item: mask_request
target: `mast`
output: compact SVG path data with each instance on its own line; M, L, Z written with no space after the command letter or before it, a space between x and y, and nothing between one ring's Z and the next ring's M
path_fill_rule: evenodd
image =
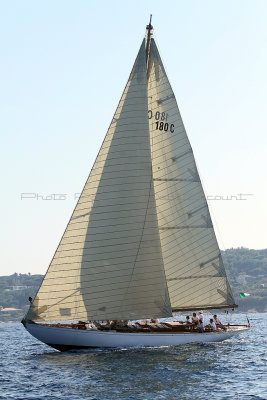
M148 59L150 46L150 42L152 34L153 28L152 24L151 26L152 17L152 13L150 16L150 21L148 25L146 26L147 34L146 52L146 64L148 63Z

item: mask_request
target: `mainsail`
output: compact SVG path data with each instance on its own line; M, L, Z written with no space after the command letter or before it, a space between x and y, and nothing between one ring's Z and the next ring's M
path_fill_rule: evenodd
M163 259L170 299L173 311L192 309L218 308L235 306L231 289L228 282L220 251L216 239L207 203L200 180L190 143L187 136L174 94L169 82L155 42L152 37L150 47L148 71L148 114L150 125L154 186Z
M177 105L154 40L151 39L148 64L146 58L145 39L141 46L125 89L91 172L47 272L25 319L44 321L105 320L137 319L155 317L170 317L173 311L202 308L234 307L234 300L228 282L190 144L187 137Z
M147 318L153 316L166 317L171 315L171 311L163 264L158 226L153 182L147 102L147 74L144 39L121 99L92 170L45 277L26 318L36 320L81 320L132 319Z

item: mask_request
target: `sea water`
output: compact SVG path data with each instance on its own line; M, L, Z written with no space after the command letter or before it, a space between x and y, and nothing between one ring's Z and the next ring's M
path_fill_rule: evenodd
M48 347L35 339L18 323L0 323L0 399L30 399L99 400L128 399L139 400L180 399L210 399L214 400L225 399L267 399L266 352L266 328L267 314L249 314L253 329L221 343L182 345L170 348L121 349L113 350L92 350L61 353ZM233 322L246 323L245 315L236 314Z

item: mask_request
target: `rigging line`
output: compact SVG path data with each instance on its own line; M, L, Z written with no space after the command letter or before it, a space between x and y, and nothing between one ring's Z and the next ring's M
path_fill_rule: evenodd
M111 282L111 277L107 276L108 274L106 270L102 270L102 271L95 272L91 274L82 274L80 275L81 277L90 278L89 280L83 279L83 283L89 283L101 280L102 283L106 278L110 282ZM124 268L121 268L116 270L114 269L108 272L113 275L112 278L116 279L115 283L121 283L122 281L118 281L117 278L122 278L130 276L127 269L126 272ZM137 272L139 277L143 275L148 275L152 274L150 270L144 270L143 266L140 266L136 268L141 270ZM73 285L73 281L70 282L58 283L56 284L56 288L57 287L68 285ZM56 276L47 278L47 281L51 281L56 280L64 276L56 274L58 275ZM63 277L68 279L73 279L76 275L77 274L73 275L69 275ZM161 277L161 275L160 271L156 271L153 276L157 276ZM48 285L44 285L44 287L46 286L50 287L50 284L46 284ZM105 275L102 277L100 276Z
M90 301L96 300L99 305L99 301L100 295L103 302L103 294L107 294L106 285L94 285L95 292L90 287L88 292L84 292L83 295L85 299L93 299ZM148 286L147 283L142 284L138 282L132 287L134 290L137 289L150 287L150 290L142 290L142 295L140 294L136 300L138 301L142 298L149 299L149 294L155 294L155 282L152 283ZM117 302L117 307L119 308L117 299L118 295L122 297L124 294L125 289L124 282L120 282L122 286L118 288L117 284L111 285L111 287L114 286L116 290L110 291L104 299L114 299L109 301ZM70 292L70 289L61 290L55 291L42 292L42 294L50 294L49 300L58 300L58 302L62 302L64 300L68 299L64 304L72 303L72 300L69 300L75 293L73 289L71 294L67 295L63 298L60 296L51 297L51 294L61 293L66 292ZM49 307L57 305L56 303ZM76 290L80 291L80 287ZM99 290L100 287L104 290ZM156 290L157 288L157 282L156 284ZM150 301L154 302L153 300ZM160 284L160 279L159 282Z
M176 258L183 267L181 267L180 271L183 275L183 272L182 272L185 268L191 270L195 270L196 268L199 272L199 258L192 257L191 253L187 252L188 253L184 252L183 253L182 259L185 261L180 261L181 256L177 258L177 252L179 253L180 249L176 249L173 253L168 253L173 250L172 249L171 247L166 253L166 258L167 256L169 258L176 254ZM174 274L176 275L177 271L172 271L173 267L169 267L169 272L168 276L170 276ZM213 266L213 264L206 264L206 267L204 267L204 270L211 269L211 265L212 265L213 269L213 270L217 268ZM194 250L200 249L204 247L199 245L200 246L194 246ZM217 270L223 272L222 270L224 270L222 268L218 268ZM172 264L172 263L171 259L167 262ZM208 242L207 242L203 244L208 244ZM191 267L190 269L190 265L191 263Z
M97 204L95 208L101 210L101 207L103 210L103 206L105 209L109 208L109 211L107 212L112 212L115 207L119 206L130 207L125 209L127 211L132 208L131 207L132 205L136 205L138 203L139 205L147 203L141 199L141 201L136 202L138 201L129 202L125 203L125 202L120 203L110 204L110 202L106 202L105 200L101 200L97 201L101 204ZM81 212L85 212L89 209L87 208L81 208L77 211ZM102 202L105 202L109 204L103 204L102 206ZM98 214L98 212L95 213ZM85 215L84 213L83 215Z
M110 165L109 166L113 168L115 167L122 166L126 166L126 165L130 167L130 169L132 165L136 165L136 162L132 162L122 163L116 162L118 163L110 163ZM125 159L128 161L128 157L122 157L118 160L116 158L116 161L120 161L120 160ZM99 169L102 169L102 166L95 168L95 171ZM95 175L102 175L98 172L95 172L94 176ZM143 164L144 165L149 164L149 163L144 161ZM139 168L141 169L145 169L144 166L143 168ZM108 161L111 161L111 159L108 159Z
M169 269L168 277L172 276L173 275L179 276L184 274L184 269L186 273L186 270L192 271L195 270L199 271L199 262L200 260L198 258L194 257L189 253L184 253L182 259L185 261L180 261L181 256L177 258L177 253L180 250L176 250L176 251L172 253L166 254L166 258L169 258L169 260L166 262L171 265L177 260L177 261L180 265L180 274L177 275L177 271L171 271L175 268L170 266ZM204 268L205 272L208 268L209 271L211 269L211 265L206 264L208 265ZM199 247L200 248L203 246L199 246L194 248L195 251ZM174 256L176 257L174 259L170 259L173 255ZM212 270L214 270L214 268L212 265ZM168 250L171 251L172 249Z
M189 148L188 143L184 142L186 143L182 146L180 146L179 142L182 141L184 141L184 138L180 138L182 139L176 140L174 144L178 143L177 144L177 147L174 147L172 144L172 149L170 151L164 152L164 153L154 157L154 161L159 158L162 158L164 154L165 157L174 153L178 150L181 150L183 146ZM187 157L190 156L192 156L193 152L192 150L191 155L189 154L191 153L186 154ZM155 152L157 152L161 150L162 149L156 150L155 148ZM171 146L167 145L162 148L166 147L170 147ZM179 158L179 155L178 156Z
M173 248L172 244L179 241L175 247L175 252L179 252L181 251L183 252L182 256L184 259L184 257L188 258L188 256L186 255L192 256L190 247L191 249L192 247L197 250L197 249L209 244L211 240L210 239L209 235L205 235L200 241L199 237L193 241L190 234L189 245L188 243L188 238L185 239L181 241L181 237L180 235L177 239L173 233L169 233L169 234L163 236L164 241L168 240L168 248L165 244L166 249L166 253L172 250L173 250ZM204 239L204 238L207 240L201 240Z
M184 169L190 166L195 168L195 164L192 165L193 154L192 150L184 140L182 139L174 141L174 142L163 147L160 143L156 145L161 147L159 148L155 148L155 153L161 153L154 157L154 167L162 166L165 168L169 168L173 166L177 168L177 166ZM185 144L180 145L179 141ZM166 151L163 152L163 150L166 146ZM188 172L187 170L182 173ZM169 150L167 149L172 148Z
M179 196L179 192L182 197L185 195L189 196L188 195L190 191L194 191L195 189L196 184L199 184L199 182L194 182L194 185L192 185L192 182L188 183L184 183L177 188L177 183L175 182L170 182L168 185L168 195L175 196L173 195ZM161 190L157 189L156 199L162 199L166 197L168 196L166 195L162 197L158 195L167 191L166 186L164 185L160 185L164 187ZM199 200L205 199L204 194L201 192L198 194L200 198ZM191 204L190 205L194 204L197 200L192 200ZM170 193L169 193L171 189L175 189ZM169 200L173 200L176 198L174 197ZM183 209L187 207L185 206L184 205Z
M133 194L130 196L120 196L121 199L132 199L136 198L140 199L141 197L145 197L148 195L137 194L139 195L133 195ZM114 200L118 200L118 197L110 197L108 198L104 198L106 199L99 200L99 202L102 202ZM82 205L87 203L89 202L83 201L85 202L80 202L79 205ZM84 210L87 208L83 208L81 209L77 209L77 211ZM88 196L87 194L86 196L82 196L82 198L84 198ZM111 205L115 206L117 203ZM110 193L112 193L111 191ZM89 196L91 196L90 194Z
M125 256L120 256L116 255L115 257L111 257L111 255L108 256L109 252L103 254L103 252L100 253L92 254L91 257L96 257L95 259L85 260L83 260L83 263L88 263L104 261L108 261L128 258L132 257L133 258L135 254L131 254L130 256L124 255ZM69 259L72 257L70 256L67 256L63 257L59 257L55 258L56 261L62 259ZM99 258L98 256L100 255L106 258ZM65 262L63 263L69 264L72 262ZM61 265L59 264L53 264L54 266L57 265ZM154 260L156 259L151 259L151 261ZM72 256L74 257L78 257L78 256ZM80 263L81 263L81 261L77 261ZM82 256L79 256L80 259ZM148 260L145 261L149 261L149 258ZM150 253L153 254L155 253Z
M113 264L110 264L112 271L114 266L130 264L131 266L132 262L128 261L129 262L125 261L123 262L117 262ZM74 268L65 270L59 270L51 271L51 273L71 271L76 271L80 269L79 266L78 268ZM93 266L93 268L99 268L103 266L103 261L107 261L105 260L95 260L95 262L101 264ZM80 266L80 262L69 262L71 263L64 262L63 266L64 265L70 265L79 264ZM145 260L147 262L153 262L157 260L158 259L151 259L153 258ZM58 265L62 266L62 264L53 264L53 266L57 266ZM139 268L144 268L141 266L136 266L137 270ZM85 261L83 262L87 263L90 261ZM113 270L116 271L118 270Z
M207 299L207 303L210 304L216 302L216 301L221 302L223 296L220 295L213 290L206 290L209 285L209 280L211 279L206 279L205 281L200 284L198 284L199 288L194 293L190 295L190 290L192 287L192 282L187 283L189 284L184 283L180 288L180 293L179 291L178 295L173 294L172 297L178 299L175 301L183 299L186 297L186 303L188 304L191 302L196 302L196 299L199 297L205 301L205 299ZM215 299L212 302L211 298ZM188 294L189 291L189 295Z
M175 246L176 248L173 253L169 253L173 250L171 246L168 250L165 250L166 257L170 257L174 255L176 255L177 264L178 263L184 265L184 264L185 263L180 261L181 257L186 262L192 258L192 251L190 248L190 252L183 251L185 248L178 248L181 246ZM193 261L195 264L190 270L192 269L199 268L199 263L198 265L199 259L194 257L193 256L193 260L192 260L182 268L180 268L180 272L181 271L186 267L186 268L191 265ZM193 243L190 247L194 249L195 250L202 249L203 245L207 245L209 242L207 239L207 241L197 245L198 246L192 246L197 242L193 242ZM177 272L176 270L172 273L172 269L176 267L169 267L168 269L169 273L168 271L169 276L172 274ZM177 241L174 239L167 244L170 244L174 243ZM182 251L183 252L182 256L178 254ZM167 264L171 263L171 261L167 261ZM205 269L207 268L209 267L205 267Z
M70 248L65 248L60 251L61 254L57 258L79 257L83 254L86 256L90 256L98 254L102 254L109 253L109 254L127 252L132 250L136 250L136 246L139 241L135 241L129 242L123 242L119 243L105 244L106 245L101 244L97 246L82 246ZM143 250L148 250L157 246L151 246L151 239L147 243L143 242L145 246L142 246ZM105 251L104 247L110 247ZM70 256L67 253L72 252ZM150 254L147 251L146 254ZM123 245L123 250L122 248Z
M84 277L88 277L95 276L108 273L113 274L120 274L121 272L125 272L125 265L131 266L132 264L131 262L128 262L124 263L119 263L111 264L109 271L106 271L105 267L102 267L102 265L95 267L93 267L94 272L88 273L84 273L79 276ZM64 270L60 270L52 272L50 272L56 274L56 276L47 278L47 280L52 280L57 279L61 277L67 278L71 278L75 276L77 269L71 268L73 269ZM139 264L136 268L138 275L142 274L146 274L149 267L147 264L144 268L144 266ZM158 261L156 260L150 259L152 260L147 260L150 261ZM60 286L62 284L56 283ZM131 269L130 268L126 270L128 271ZM129 274L127 271L127 277ZM156 263L153 265L157 265ZM49 285L45 285L43 286L47 286ZM65 273L68 272L68 274Z
M176 171L177 167L180 169L182 168L184 170L179 172L179 175L181 175L189 172L185 169L189 167L196 167L192 163L192 151L188 150L189 145L185 144L181 145L180 146L179 141L172 143L168 143L168 145L164 146L163 147L163 143L159 143L154 147L161 147L159 148L155 148L155 153L159 153L154 158L154 167L158 167L162 168L158 173L162 172L162 170L174 167L173 168L173 171ZM166 150L163 152L165 146ZM183 150L183 153L180 152ZM172 148L169 150L167 149Z
M158 90L153 94L152 99L154 96L154 98L151 102L151 110L157 111L159 108L164 108L168 114L170 118L173 116L175 116L176 113L172 112L176 107L174 100L174 98L167 99L165 104L161 105L161 97L168 95L168 90L166 94L166 89L162 89L164 90ZM179 117L180 116L178 112L178 119Z
M180 213L179 211L175 205L172 205L168 206L167 201L161 201L160 206L160 213L162 214L162 218L167 219L174 217L173 221L177 220L178 219L188 220L188 219L192 220L194 219L195 221L201 219L202 224L203 222L203 211L200 215L199 211L192 212L193 216L189 215L191 211L188 211L188 208L193 206L195 204L186 205L182 208ZM207 209L206 205L202 207L202 210Z
M124 223L120 222L119 224L110 224L109 227L123 227L125 225L129 225L129 222ZM108 226L105 224L103 225L99 225L96 227L91 227L91 229L107 228L106 227ZM86 221L74 221L73 224L74 225L84 224L88 222ZM131 225L135 225L139 226L141 223L140 221L136 222L135 221L131 222ZM76 228L72 230L78 230L81 228ZM137 228L132 228L135 229L139 229Z
M198 295L194 296L195 295L188 296L188 290L192 289L192 285L185 289L183 288L184 287L180 288L185 290L180 290L179 293L175 292L172 292L172 295L173 303L183 304L184 303L188 305L191 303L195 304L196 302L204 304L221 304L223 299L223 296L218 295L215 291L211 291L207 292L206 289L207 285L201 286L201 288Z
M133 235L128 237L122 236L121 238L117 238L117 243L115 243L113 238L107 239L102 239L98 240L99 244L95 243L97 244L92 246L88 246L84 245L87 243L90 244L96 242L92 240L86 240L78 242L76 241L77 242L64 243L63 246L73 246L75 247L69 248L63 248L59 251L61 252L76 251L80 251L84 249L87 250L102 248L103 246L103 242L105 243L105 247L116 246L121 246L121 245L125 246L129 245L133 246L137 244L140 240L134 239L139 237L139 235ZM148 239L144 241L144 245L147 241L148 242L147 246L143 246L146 247L150 247L150 243L151 241L152 240ZM133 239L130 241L126 241L125 243L124 239ZM114 242L112 244L107 243L112 240ZM75 245L76 244L81 245L76 247L75 246Z
M207 220L204 218L208 218L209 216L207 207L204 207L206 211L198 214L193 217L188 217L188 210L189 206L187 205L184 206L181 212L177 210L175 205L171 206L168 208L164 208L166 202L160 204L160 210L161 218L159 218L159 221L162 221L162 227L165 227L166 224L171 225L169 224L173 224L176 226L181 226L185 225L193 228L196 224L197 225L203 224L203 228L210 228L210 224L207 224ZM194 219L195 223L193 225L192 222ZM178 223L179 219L181 221Z
M214 249L213 249L209 252L208 253L209 249L206 249L205 256L205 257L209 255L210 253L210 255L214 254ZM195 255L193 255L193 259L197 262L199 262L199 257L198 257ZM174 253L167 255L166 258L168 259L177 253L175 251ZM171 259L168 262L174 261ZM189 259L190 259L190 255L189 257L186 258ZM195 250L197 249L196 247ZM217 247L216 250L217 252ZM198 265L199 267L199 264Z
M170 247L167 251L166 249L166 257L171 257L176 254L176 259L180 262L180 259L185 260L180 263L184 266L181 270L188 267L192 261L196 264L192 268L196 268L197 265L199 269L199 261L205 257L201 256L203 257L196 257L194 254L192 257L192 249L195 251L205 248L207 252L209 247L210 241L208 234L206 237L206 241L201 241L198 239L189 243L189 245L188 246L188 241L187 239L180 243L176 246L174 252L172 252L174 248ZM173 268L169 267L169 274ZM172 260L169 260L167 264L172 263ZM211 254L215 254L213 250ZM178 257L177 253L181 253ZM173 242L177 241L174 238ZM187 243L186 247L184 244Z
M126 232L128 232L128 228L123 230L119 230L115 231L116 230L105 231L104 233L108 236L104 239L97 239L97 233L93 232L92 233L88 233L88 240L85 240L85 242L90 242L90 243L109 240L116 239L114 240L125 239L129 237L136 237L138 236L134 233L128 236L118 236L113 234L117 233L115 234ZM85 235L83 234L79 235L75 234L70 236L65 236L64 239L67 242L68 242L72 243L72 238L78 239L79 238L83 239ZM148 241L151 235L152 237L156 234L151 233L147 233L146 236ZM73 231L82 231L82 229L87 229L85 228L81 228L79 229L73 229ZM140 229L136 228L131 228L131 231L137 231ZM93 236L93 240L90 239L90 236ZM73 242L74 243L79 243L82 241L76 241L78 242ZM71 231L70 229L68 233L72 233L72 229ZM67 243L63 243L66 244L68 244ZM109 236L112 235L111 237Z
M103 292L107 295L107 289L106 291L107 285L111 289L108 297L117 296L118 290L122 290L122 296L124 292L125 284L128 280L128 275L120 275L124 279L111 281L109 277L103 278L99 277L92 280L84 281L84 283L93 283L93 290L91 286L84 288L83 297L87 294L91 296L96 294L98 298L98 295ZM146 282L144 285L140 284L140 277L134 281L135 285L131 289L137 288L139 289L143 287L147 288L150 286L152 287L151 290L145 290L145 294L151 293L155 292L155 288L161 284L161 276L159 272L154 282L148 286ZM46 293L50 293L50 299L59 297L51 297L52 294L59 293L68 292L72 290L72 286L66 287L65 285L73 285L73 283L67 283L63 285L56 285L57 290L51 290L42 292L42 294ZM116 293L114 294L111 293L114 288ZM150 272L146 272L146 275L150 274ZM145 281L145 275L142 279ZM47 285L49 290L50 286L51 285ZM80 291L80 288L76 289ZM98 290L102 288L104 290ZM60 287L64 286L64 288Z
M166 255L166 259L168 259L173 256L175 255L175 257L174 258L167 261L166 263L171 263L177 259L177 257L175 253L172 254L167 256ZM184 269L188 270L188 266L193 264L191 263L193 262L188 262L190 263L186 264L181 268L180 269L181 273ZM168 273L168 277L173 276L171 275L175 274L175 271L173 272L169 274ZM193 269L191 268L190 268L189 271ZM196 260L195 257L194 260Z
M141 186L142 184L146 185L146 177L143 177L139 175L133 176L135 175L128 175L126 176L114 177L101 178L101 184L99 179L99 183L98 188L103 188L107 187L107 189L110 189L110 187L117 187L115 188L122 186L127 185L131 188L130 189L126 189L123 191L131 191L133 185L137 184ZM100 194L104 193L115 192L115 191L111 190L108 190ZM106 183L106 181L111 182L110 184ZM138 179L134 180L134 178L139 178L139 182ZM113 180L118 182L116 183L114 182L112 183ZM119 183L118 180L123 180ZM144 178L143 179L143 180L140 179Z
M110 257L114 254L117 256L110 258L117 258L126 257L130 253L134 253L129 255L129 257L133 257L136 251L136 243L140 243L139 242L135 242L135 244L128 246L123 246L126 248L122 249L120 244L116 245L112 245L112 249L116 246L119 247L114 250L109 249L108 248L106 252L101 246L94 248L94 251L89 251L92 249L90 248L86 248L74 249L70 251L76 251L81 254L72 254L70 255L66 254L60 255L55 258L57 260L61 259L80 258L84 256L85 257L92 257L100 255L110 255ZM151 246L146 246L141 250L145 251L146 256L152 254L154 254L154 250L158 247L154 245L153 247ZM118 252L120 255L120 257L118 257ZM148 249L152 249L149 252ZM68 251L70 250L65 250Z
M132 311L134 305L137 309L138 308L144 309L145 306L151 305L155 307L156 307L154 301L149 300L147 297L139 297L138 301L125 305L125 311ZM120 311L116 305L115 306L110 304L110 303L117 302L117 300L107 300L102 304L108 305L110 310L114 310L113 312L119 313L117 312ZM90 315L99 315L99 302L97 301L96 303L92 303L92 304L95 308L90 310ZM83 316L84 316L84 312L82 311L76 311L76 315L79 314ZM58 314L54 312L53 314L51 311L50 315L51 317L56 316L58 316ZM65 308L70 303L64 303ZM53 305L49 305L50 309L54 306ZM97 297L96 299L93 300L97 300Z
M140 305L143 309L145 303L146 307L149 303L150 304L155 306L155 302L152 300L147 296L140 296L137 301L131 303L125 304L125 309L130 308L131 312L133 308L133 305L137 306ZM58 297L55 297L51 299L58 300L57 303L48 305L46 310L44 311L51 310L52 310L49 314L50 319L53 315L59 315L54 312L53 314L53 309L55 306L59 306L60 305L65 307L63 308L68 308L69 305L73 304L73 301L69 301L62 303L62 300L57 298ZM113 299L109 297L104 301L102 299L103 303L101 304L107 304L109 308L109 309L114 310L121 312L120 308L116 304L118 301L117 299ZM87 298L87 302L89 300L92 307L96 307L93 311L92 309L88 312L93 313L91 312L99 313L99 297L94 297L93 299ZM79 306L75 311L75 316L79 313L78 309L84 309L83 307ZM154 290L150 292L153 294ZM112 305L112 303L115 303L115 305ZM115 296L110 296L113 297Z
M73 219L74 220L85 217L90 215L91 217L96 216L103 215L104 218L98 219L98 221L101 220L117 219L119 217L110 217L110 214L115 215L119 213L120 216L121 214L121 218L124 218L122 214L132 212L130 213L134 216L141 216L144 214L138 214L140 215L133 214L136 212L142 213L142 211L146 209L144 208L138 207L140 208L127 208L124 210L121 209L120 211L116 210L109 209L108 211L102 211L100 210L99 212L93 211L89 211L86 213L75 216ZM127 206L129 204L122 203L120 204L115 204L114 207L116 207L119 205ZM140 205L140 206L146 202L139 202L138 205ZM109 218L105 218L105 214L107 214ZM132 204L136 205L136 201L135 203L130 203L132 206ZM102 207L104 206L99 206L95 208ZM83 209L78 210L83 212ZM107 205L103 207L107 208Z
M167 199L165 202L165 197L164 192L168 192L171 197L170 200L174 200L181 195L181 196L188 195L192 191L196 191L196 185L191 185L192 182L178 185L177 182L170 181L167 186L162 183L158 183L153 186L156 186L157 192L155 198L162 201L160 205L161 207L167 203ZM177 210L177 205L171 205L170 208L174 208L180 215L185 215L189 207L194 207L201 202L206 204L205 199L202 193L198 193L198 197L190 200L190 203L183 205L183 207ZM185 203L185 201L182 202ZM180 201L181 203L181 198Z

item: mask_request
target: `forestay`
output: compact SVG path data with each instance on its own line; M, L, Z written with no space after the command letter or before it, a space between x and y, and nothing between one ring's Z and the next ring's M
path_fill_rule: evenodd
M36 320L56 320L61 321L74 320L139 319L153 316L166 317L171 315L171 311L162 258L153 184L147 102L147 75L145 53L145 41L143 41L135 63L113 119L92 170L46 275L26 318Z
M224 307L234 306L234 299L227 279L220 252L215 235L206 199L202 187L192 151L175 98L154 40L151 40L148 70L148 115L150 125L154 186L162 251L167 282L172 309L177 310Z

